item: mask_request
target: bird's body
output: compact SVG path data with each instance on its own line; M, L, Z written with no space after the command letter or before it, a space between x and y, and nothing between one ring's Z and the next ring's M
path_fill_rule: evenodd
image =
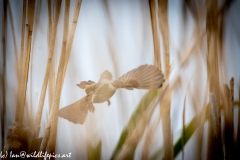
M116 89L111 83L112 83L112 80L104 79L102 79L99 83L98 87L96 88L95 93L92 98L93 103L102 103L109 100L113 95L116 91L117 87Z
M85 90L87 95L80 100L70 105L59 110L59 116L68 120L75 123L83 124L86 118L88 111L94 112L95 108L94 109L93 103L102 103L106 101L108 102L108 105L110 105L110 99L114 94L118 88L124 88L130 90L135 89L133 88L140 89L156 89L161 87L164 81L163 73L155 66L151 65L143 65L139 67L128 72L116 80L112 81L112 75L109 71L105 70L101 75L100 80L96 83L90 80L88 81L83 81L76 85Z

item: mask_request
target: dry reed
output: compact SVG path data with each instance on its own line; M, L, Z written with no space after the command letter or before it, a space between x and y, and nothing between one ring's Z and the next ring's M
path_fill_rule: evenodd
M163 68L161 66L161 59L160 48L158 29L156 15L156 4L155 0L149 0L150 15L151 19L152 27L153 43L154 51L154 56L155 62L159 69Z
M1 144L2 150L4 147L5 136L4 132L5 130L6 108L6 74L6 43L7 33L6 35L7 27L7 1L5 0L3 2L3 8L2 13L3 11L3 17L2 22L3 20L2 27L2 63L2 76L1 74L2 96L1 113L1 137L2 135L1 142L2 140Z
M51 67L50 65L51 70L50 70L48 86L49 88L48 87L49 95L48 93L49 97L49 109L51 112L51 108L53 100L54 91L55 85L54 86L55 82L55 66L54 68L55 61L55 57L57 56L53 55L52 60ZM50 0L48 0L48 18L49 16L48 23L48 44L50 48L51 44L51 37L53 28L52 27L53 24L52 23L53 19L52 21L53 14L52 9L52 1Z
M73 18L72 22L72 26L67 40L66 53L65 57L65 61L68 62L70 55L70 54L72 47L74 36L78 20L79 15L82 2L82 0L77 0L76 2ZM67 65L64 65L64 71L63 69L64 76L65 76Z
M168 78L170 73L170 62L169 43L169 33L168 14L168 0L158 0L158 4L159 10L158 9L159 20L159 24L162 37L163 46L164 54L165 73L165 77ZM172 145L173 147L172 132L171 125L170 110L172 109L168 109L164 114L161 113L162 124L164 141L164 155L163 159L173 159L173 150ZM165 107L170 108L171 108L171 102L169 99L169 101ZM163 112L163 107L160 107L160 112Z
M158 0L158 5L159 9L158 10L159 20L159 24L162 37L164 53L165 71L165 77L168 77L170 73L170 60L169 43L169 32L168 15L168 0Z
M213 140L211 141L210 146L211 149L210 149L208 154L210 159L222 159L223 157L223 153L221 137L221 125L220 112L220 108L217 101L216 96L212 93L210 93L209 102L210 100L209 110L210 108L210 117L209 122L210 120L209 127L209 138Z
M27 42L27 46L25 54L23 54L23 57L21 65L23 65L19 68L21 68L21 72L20 76L21 76L20 80L18 98L19 101L18 102L17 113L15 118L16 122L18 122L22 123L24 114L26 95L27 85L29 69L29 65L31 52L32 36L33 28L34 17L35 5L35 0L29 0L28 3L28 23ZM25 23L24 21L23 23Z
M37 137L38 135L40 130L40 126L42 115L43 108L44 104L47 87L50 73L53 68L52 63L52 61L54 54L55 43L56 39L57 29L60 13L61 5L62 1L60 0L58 1L57 1L55 17L53 24L53 29L49 28L52 31L49 37L50 41L49 42L49 48L48 59L46 69L43 83L41 93L39 102L38 109L35 121L35 130Z
M65 3L64 23L64 27L62 44L62 48L60 60L58 68L56 84L56 88L54 96L54 98L51 111L50 124L50 135L48 145L50 154L55 152L56 144L57 132L58 120L58 116L57 112L59 108L60 99L62 88L62 87L64 80L64 66L67 65L68 61L65 61L65 57L67 53L66 50L67 52L68 33L69 20L69 16L70 0L66 0Z
M50 123L51 127L50 128L49 147L49 152L55 152L57 133L58 117L57 112L59 108L60 99L62 86L63 84L67 66L69 58L71 51L73 41L76 27L79 14L81 6L81 0L76 1L76 6L74 12L72 27L69 36L68 33L69 13L70 4L70 0L66 0L65 5L64 24L64 31L62 49L57 76L56 84L56 88L54 98L53 104L51 112Z
M224 115L224 138L225 152L225 156L226 158L230 158L234 156L235 146L234 146L233 122L233 110L231 104L231 95L229 87L226 83L224 86L224 94L222 100L223 98Z
M25 47L25 32L26 16L26 6L27 0L23 0L23 8L22 17L22 21L21 36L21 42L20 57L20 61L19 65L20 63L19 69L20 67L20 71L24 70L23 69L22 66L23 68L23 62ZM18 76L19 82L20 84L20 77L21 79L20 75Z
M66 1L65 7L64 24L64 33L62 47L62 53L60 59L58 71L57 75L57 79L55 89L55 93L53 101L50 105L52 105L51 110L51 112L49 124L46 130L45 131L43 142L41 146L41 151L45 151L48 143L49 147L49 152L54 152L55 150L57 130L57 126L58 120L57 112L59 107L61 91L63 83L67 65L71 50L73 40L77 22L82 0L77 0L72 23L72 28L70 33L68 37L68 25L70 1ZM60 11L60 5L59 7L58 5L59 9ZM54 85L52 83L50 86Z

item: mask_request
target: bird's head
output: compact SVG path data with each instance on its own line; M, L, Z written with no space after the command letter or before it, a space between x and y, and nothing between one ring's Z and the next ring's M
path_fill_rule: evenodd
M112 80L112 74L107 70L106 69L103 73L102 71L101 78L103 78L107 79Z

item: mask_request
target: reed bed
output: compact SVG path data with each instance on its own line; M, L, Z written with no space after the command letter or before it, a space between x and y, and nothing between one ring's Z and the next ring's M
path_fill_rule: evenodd
M229 15L234 16L235 12L230 12L234 4L238 6L240 2L211 0L204 2L192 0L181 0L182 27L179 26L182 36L191 35L191 41L181 37L181 48L175 53L172 48L174 48L170 16L172 4L169 0L146 0L146 6L149 15L148 20L150 24L153 52L147 54L154 57L153 62L164 74L165 82L159 90L150 90L138 99L138 104L125 124L114 149L109 155L108 159L191 159L191 152L195 153L194 159L236 159L240 158L238 151L240 150L240 98L239 73L233 73L230 79L228 72L237 70L226 65L226 57L233 58L227 49L227 24ZM1 13L2 17L1 30L2 41L1 46L1 109L1 154L11 150L16 154L22 150L30 153L34 151L46 151L53 154L59 151L59 146L64 145L57 143L58 132L61 123L58 123L58 111L60 107L64 82L68 72L75 73L68 70L69 63L76 34L82 23L81 18L86 15L81 15L82 10L87 10L92 1L82 5L82 0L75 0L74 9L70 10L73 1L68 0L46 1L22 0L21 19L21 24L17 24L13 12L13 0L1 0ZM41 11L47 11L48 37L43 41L47 41L47 53L46 66L42 66L45 70L38 96L37 107L33 101L32 82L34 77L33 68L35 64L32 58L37 54L33 52L33 45L37 37L36 31L41 25L39 21ZM118 25L125 25L117 23L111 14L111 3L118 3L110 1L100 2L103 6L110 30L104 35L107 46L108 54L113 64L116 75L120 72L119 68L122 64L116 58L120 56L115 43L115 32ZM11 106L16 112L14 122L9 126L5 125L9 123L6 111L10 111L7 96L11 89L7 83L9 71L7 67L9 63L8 48L9 44L14 46L15 70L17 81L16 95L11 98L16 101L16 106ZM86 159L101 159L106 158L103 154L104 141L101 139L94 145L86 139L85 154ZM175 133L173 112L179 112L181 124L179 135ZM188 72L193 60L197 69L194 74ZM190 23L189 16L191 19L192 33L188 33L187 29ZM162 144L156 148L155 143L162 138ZM59 35L62 35L61 46L57 44ZM77 66L83 66L86 60L81 60ZM19 33L15 31L15 25L20 26ZM90 124L97 128L92 122L84 124L82 128ZM47 4L47 8L40 7L43 2ZM78 158L84 152L74 153ZM33 108L37 108L36 116L32 112ZM30 102L26 93L30 90ZM182 101L174 96L177 92ZM204 78L200 75L200 71L206 74ZM237 43L239 48L239 37L236 37ZM162 135L157 134L160 127ZM236 33L240 30L235 26ZM80 68L87 73L86 68ZM8 26L9 22L11 26L11 31ZM44 109L48 110L45 116ZM173 107L177 101L178 106ZM39 134L41 129L44 134ZM59 46L61 51L57 53ZM190 150L195 146L196 150ZM121 101L122 106L126 104ZM123 102L124 97L120 96ZM12 34L12 39L8 33ZM188 75L193 76L188 79ZM203 64L200 68L199 63Z
M6 74L6 21L7 5L7 1L4 1L3 4L3 11L2 28L2 66L1 83L1 88L2 88L1 92L2 96L1 101L2 99L1 110L1 132L2 136L1 141L2 141L1 146L3 149L4 145L4 138L5 134L4 129L5 131L5 125L4 120L5 122L6 106L6 78L5 80Z

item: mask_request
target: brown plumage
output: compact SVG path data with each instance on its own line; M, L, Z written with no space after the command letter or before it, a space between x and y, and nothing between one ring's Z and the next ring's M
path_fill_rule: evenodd
M68 120L75 123L83 124L86 118L88 111L94 112L94 108L93 103L101 103L107 101L110 106L110 100L109 100L118 88L124 88L130 90L135 89L133 88L140 89L157 89L161 87L164 81L164 77L162 73L156 66L152 65L143 65L139 67L128 72L114 81L112 79L112 75L109 71L105 70L101 75L100 79L98 83L96 83L90 80L88 81L83 81L76 86L86 90L85 91L87 95L80 100L70 105L59 110L59 116Z

